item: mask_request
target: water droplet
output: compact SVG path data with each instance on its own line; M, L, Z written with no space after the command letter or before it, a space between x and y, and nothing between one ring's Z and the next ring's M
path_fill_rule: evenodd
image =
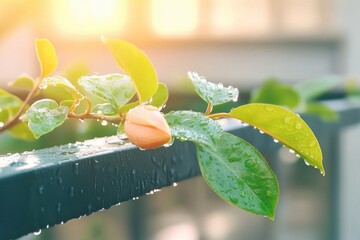
M178 185L175 181L173 184L174 188L175 187Z
M73 171L76 176L78 176L79 172L79 163L74 163Z
M169 143L164 144L163 146L165 147L169 147L173 145L175 139L176 138L172 137Z
M60 177L57 178L57 182L60 186L62 183L62 178Z
M57 204L56 210L57 208L57 212L61 212L61 204L59 201Z
M0 122L0 128L2 128L5 124L2 122Z
M312 140L309 144L310 147L314 147L316 144L315 140Z
M300 155L298 154L295 155L297 156L295 157L300 158Z
M246 160L245 162L245 166L248 168L254 168L256 164L256 162L253 162L255 161L248 159L250 160Z
M41 196L43 194L44 186L42 185L40 185L38 189L38 192Z
M41 229L40 229L32 234L34 234L36 236L41 234Z
M298 122L297 123L296 121L295 128L299 130L302 129L302 123Z
M296 152L292 149L289 149L289 152L293 154Z
M284 123L288 124L289 125L293 125L294 123L294 118L290 117L285 117L284 119Z
M276 144L277 143L280 141L274 138L273 140Z
M69 194L70 198L74 197L74 187L70 187L69 190Z
M50 224L46 225L47 230L50 226L48 225Z
M258 131L262 134L264 134L264 132L260 130Z
M307 166L311 165L306 161L304 161Z
M270 106L265 106L265 110L270 112L274 110L274 108Z
M121 202L120 202L116 204L116 206L120 206L121 204Z
M63 225L64 223L62 220L60 224Z
M238 198L234 196L230 196L229 199L233 204L238 204L239 200Z
M107 126L108 124L109 123L105 120L102 120L101 123L102 126Z

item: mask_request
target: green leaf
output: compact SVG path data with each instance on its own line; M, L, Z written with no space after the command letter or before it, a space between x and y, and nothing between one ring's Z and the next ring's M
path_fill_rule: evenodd
M135 85L136 90L140 103L149 100L156 93L158 86L158 81L157 77L156 72L151 62L145 54L139 49L134 45L125 41L117 39L108 39L103 36L102 40L107 46L114 57L118 65L128 74Z
M83 95L78 91L72 83L65 78L60 76L52 76L43 79L39 87L41 89L45 89L50 86L56 87L60 87L64 89L70 93L73 96L74 100L79 100L83 99Z
M73 106L74 102L74 100L64 100L60 102L60 106L65 106L69 108L71 108Z
M307 103L305 113L307 113L319 116L322 120L327 121L334 121L338 120L339 116L338 116L337 112L334 111L326 105L321 103L313 102L315 103Z
M17 124L13 127L9 129L10 134L14 137L20 139L27 141L34 141L35 139L34 135L33 134L28 127L29 126L22 122L18 124Z
M172 136L180 140L185 141L187 140L195 142L199 144L211 146L214 142L214 139L222 133L222 129L220 125L215 121L207 117L201 113L189 111L174 111L165 115L165 119L166 119L171 129Z
M25 114L22 120L27 123L29 128L36 138L38 138L43 135L50 132L59 126L64 123L67 118L67 113L68 115L69 108L65 106L58 106L55 100L47 99L42 99L32 104Z
M216 140L215 145L210 147L202 144L197 144L197 153L200 167L203 177L213 191L226 201L231 204L255 214L262 215L274 220L274 213L278 201L279 189L276 177L267 163L259 152L251 145L245 141L228 133L222 133Z
M0 126L16 115L19 109L23 103L24 102L17 97L18 96L13 95L2 89L0 89Z
M157 91L153 97L152 98L151 104L156 107L160 108L164 106L162 105L165 105L168 99L169 95L169 94L168 90L165 84L161 83L159 83Z
M291 86L287 84L280 83L277 79L269 79L264 82L260 88L253 92L251 98L251 102L256 103L266 103L278 105L282 106L286 106L293 109L299 106L300 102L301 102L301 98L298 92Z
M261 131L270 135L294 151L306 161L306 163L320 169L321 173L326 174L322 162L322 154L320 146L315 136L305 121L300 118L300 116L282 107L280 107L275 105L254 103L245 105L232 109L229 114L231 117L236 118L257 128Z
M88 92L102 99L107 101L113 105L117 108L125 104L134 96L136 91L134 85L128 76L120 74L108 74L110 75L96 76L98 75L91 76L87 76L81 77L78 81L79 85L80 85Z
M305 101L313 100L318 97L334 88L339 81L339 77L332 76L329 76L316 79L301 82L296 85L295 86L295 90L296 88Z
M97 114L108 115L113 115L118 114L118 112L116 108L114 108L114 106L109 103L104 103L102 104L98 104L95 106L94 107L92 111L93 112Z
M137 100L136 102L129 103L120 107L119 106L119 111L121 114L125 114L131 109L139 105L140 104Z
M32 89L34 85L34 81L31 77L27 76L24 75L19 77L15 80L9 83L8 85L14 87L19 87L28 89Z
M41 69L41 78L45 77L49 75L54 72L57 67L58 63L56 52L54 47L50 41L46 39L36 39L35 45L36 47L36 51L38 59Z
M189 72L188 75L190 79L191 79L197 93L205 102L209 103L211 102L214 106L217 105L232 101L237 101L239 92L238 89L231 86L227 87L224 87L221 83L219 84L212 83L207 81L204 77L200 76L196 73L192 72Z

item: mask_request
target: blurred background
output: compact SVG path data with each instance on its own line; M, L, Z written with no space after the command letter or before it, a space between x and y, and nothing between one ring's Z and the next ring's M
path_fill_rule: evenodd
M99 73L103 74L121 72L110 54L100 40L101 35L125 39L135 44L147 54L155 66L160 81L165 83L170 90L171 96L166 111L173 109L205 109L205 105L196 98L186 77L188 71L195 71L204 76L210 81L238 87L241 93L238 104L248 102L250 93L269 77L275 77L286 83L292 84L326 75L338 75L354 79L360 75L360 13L360 1L354 0L130 0L0 0L0 87L22 97L27 94L22 88L9 88L6 84L24 73L36 78L40 72L34 48L34 38L48 38L55 46L59 60L58 74L64 75L75 82L80 75ZM323 177L280 151L274 158L285 163L278 171L282 193L275 222L243 212L225 204L211 192L201 178L191 179L151 196L147 196L77 220L44 231L39 235L29 235L21 239L186 239L190 240L215 239L359 239L360 233L357 217L360 213L356 199L360 200L358 193L348 186L359 180L348 172L356 168L356 156L354 152L359 126L341 134L339 145L342 150L340 182L336 182L341 188L342 200L328 199L333 193L331 176ZM21 151L61 144L94 137L114 134L115 129L110 126L104 127L96 123L72 122L35 142L18 141L8 134L0 136L0 153ZM337 216L339 225L334 233L330 219ZM345 79L331 95L337 95L345 83Z

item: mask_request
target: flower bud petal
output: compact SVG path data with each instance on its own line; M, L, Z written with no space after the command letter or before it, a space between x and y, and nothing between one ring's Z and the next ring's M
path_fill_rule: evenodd
M125 131L130 141L135 145L143 149L151 149L160 147L167 143L171 142L171 133L170 128L161 112L155 107L148 105L143 106L139 106L132 109L128 112L126 116L124 125Z

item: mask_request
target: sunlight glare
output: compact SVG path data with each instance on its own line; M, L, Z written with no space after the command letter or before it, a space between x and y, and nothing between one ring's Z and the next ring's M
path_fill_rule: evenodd
M161 36L174 36L179 37L192 35L196 31L198 26L199 16L199 0L171 0L173 1L165 0L152 0L152 23L155 33Z
M98 36L100 34L115 34L121 31L125 26L126 20L127 0L53 0L53 13L55 26L62 34L77 35L94 35Z

